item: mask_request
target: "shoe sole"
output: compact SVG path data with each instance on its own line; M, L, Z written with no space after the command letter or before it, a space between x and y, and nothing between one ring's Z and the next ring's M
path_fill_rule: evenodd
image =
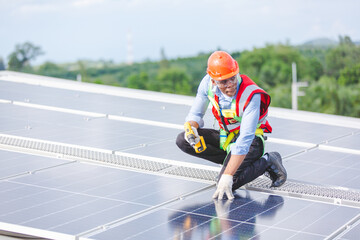
M272 154L275 157L273 158L277 158L279 159L279 163L281 164L277 165L276 165L279 169L280 171L284 173L284 177L285 177L282 181L281 183L276 184L275 185L276 181L270 186L273 187L279 187L285 183L287 179L287 173L285 168L282 163L282 159L280 154L277 152L273 152L269 153L269 155L270 158Z

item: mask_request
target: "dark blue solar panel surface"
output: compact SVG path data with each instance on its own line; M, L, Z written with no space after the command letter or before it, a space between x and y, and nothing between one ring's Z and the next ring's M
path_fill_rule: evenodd
M277 239L288 239L286 238L305 239L323 239L334 231L341 227L345 218L349 220L353 217L359 214L359 210L327 204L306 201L261 193L247 192L238 189L236 198L233 202L225 201L210 200L213 192L214 191L210 190L203 193L184 200L145 216L139 218L94 236L97 239L107 239L112 236L124 236L124 239L145 239L150 236L154 237L158 236L162 239L169 239L171 238L180 239L185 236L191 239L209 239L213 238L238 239L242 237L252 238L260 237L266 239L271 239L277 236ZM328 219L333 219L329 223ZM141 231L138 226L142 226Z
M101 240L124 239L237 239L241 238L266 239L323 239L332 234L352 219L360 216L359 208L338 205L241 189L236 191L236 199L232 202L211 200L215 187L207 183L145 172L86 163L51 157L38 156L31 153L11 152L4 149L0 151L0 222ZM57 110L37 109L30 105L20 106L10 103L0 103L0 134L4 134L54 142L117 151L159 158L213 166L217 165L184 154L175 146L175 140L190 107L186 105L93 93L75 91L4 81L0 81L0 100L17 101L55 107L143 119L180 125L179 129L110 119L106 117L90 117L86 115L62 112ZM353 126L336 126L270 116L269 120L274 129L266 145L266 151L278 151L282 154L290 179L312 183L360 189L360 156L356 151L360 150L358 129ZM355 224L341 235L339 239L355 239L359 234L359 225ZM343 152L337 150L326 150L318 148L318 144L347 148L356 152ZM207 127L212 127L213 121L208 110L205 118ZM287 140L296 141L305 144L298 144Z

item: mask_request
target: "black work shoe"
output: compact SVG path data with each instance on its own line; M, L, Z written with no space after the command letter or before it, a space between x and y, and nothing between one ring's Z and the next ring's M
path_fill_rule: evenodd
M275 174L276 173L270 172L267 168L264 173L264 177L265 176L271 180L272 182L276 181L277 177Z
M272 180L272 184L271 187L279 187L284 184L287 178L287 173L282 163L282 159L279 153L277 152L272 152L268 153L268 161L270 165L266 170L269 172L270 178Z

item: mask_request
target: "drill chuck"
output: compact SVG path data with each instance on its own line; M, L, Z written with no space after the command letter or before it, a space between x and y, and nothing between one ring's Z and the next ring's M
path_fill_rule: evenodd
M188 138L189 142L189 143L193 148L196 144L195 139L193 136L189 136Z

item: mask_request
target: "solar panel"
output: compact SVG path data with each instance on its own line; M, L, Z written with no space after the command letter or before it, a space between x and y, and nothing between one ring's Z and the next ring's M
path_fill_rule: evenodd
M0 231L7 234L20 234L53 239L225 239L245 238L259 239L356 239L359 234L360 212L359 172L360 168L360 123L358 119L335 116L314 115L304 112L299 113L288 110L271 108L269 120L275 129L266 142L266 151L280 151L290 179L280 189L269 188L270 181L262 176L236 191L235 201L218 201L211 198L215 188L215 180L220 166L185 154L176 147L175 142L193 98L167 94L89 84L24 74L2 71L0 77ZM213 121L209 110L205 117L206 127L212 127Z
M70 162L66 160L50 158L38 156L36 157L29 155L25 155L14 152L1 151L0 157L1 155L0 164L1 166L0 171L0 179L5 179L21 175L32 173L40 169L46 169L59 166Z
M175 203L167 208L160 209L155 212L120 225L98 234L93 237L96 239L108 239L112 236L124 236L124 239L145 239L150 236L153 237L158 236L162 239L169 239L173 237L176 239L186 238L191 239L208 239L215 238L238 239L244 237L259 237L267 239L274 237L282 239L292 238L297 239L323 239L341 226L345 222L357 215L360 211L350 208L316 202L306 201L285 197L253 192L237 191L237 195L235 201L231 202L211 200L212 190L208 190L191 198L179 203ZM335 219L329 223L328 218ZM308 221L298 221L301 219L308 219ZM140 230L138 226L144 226Z

